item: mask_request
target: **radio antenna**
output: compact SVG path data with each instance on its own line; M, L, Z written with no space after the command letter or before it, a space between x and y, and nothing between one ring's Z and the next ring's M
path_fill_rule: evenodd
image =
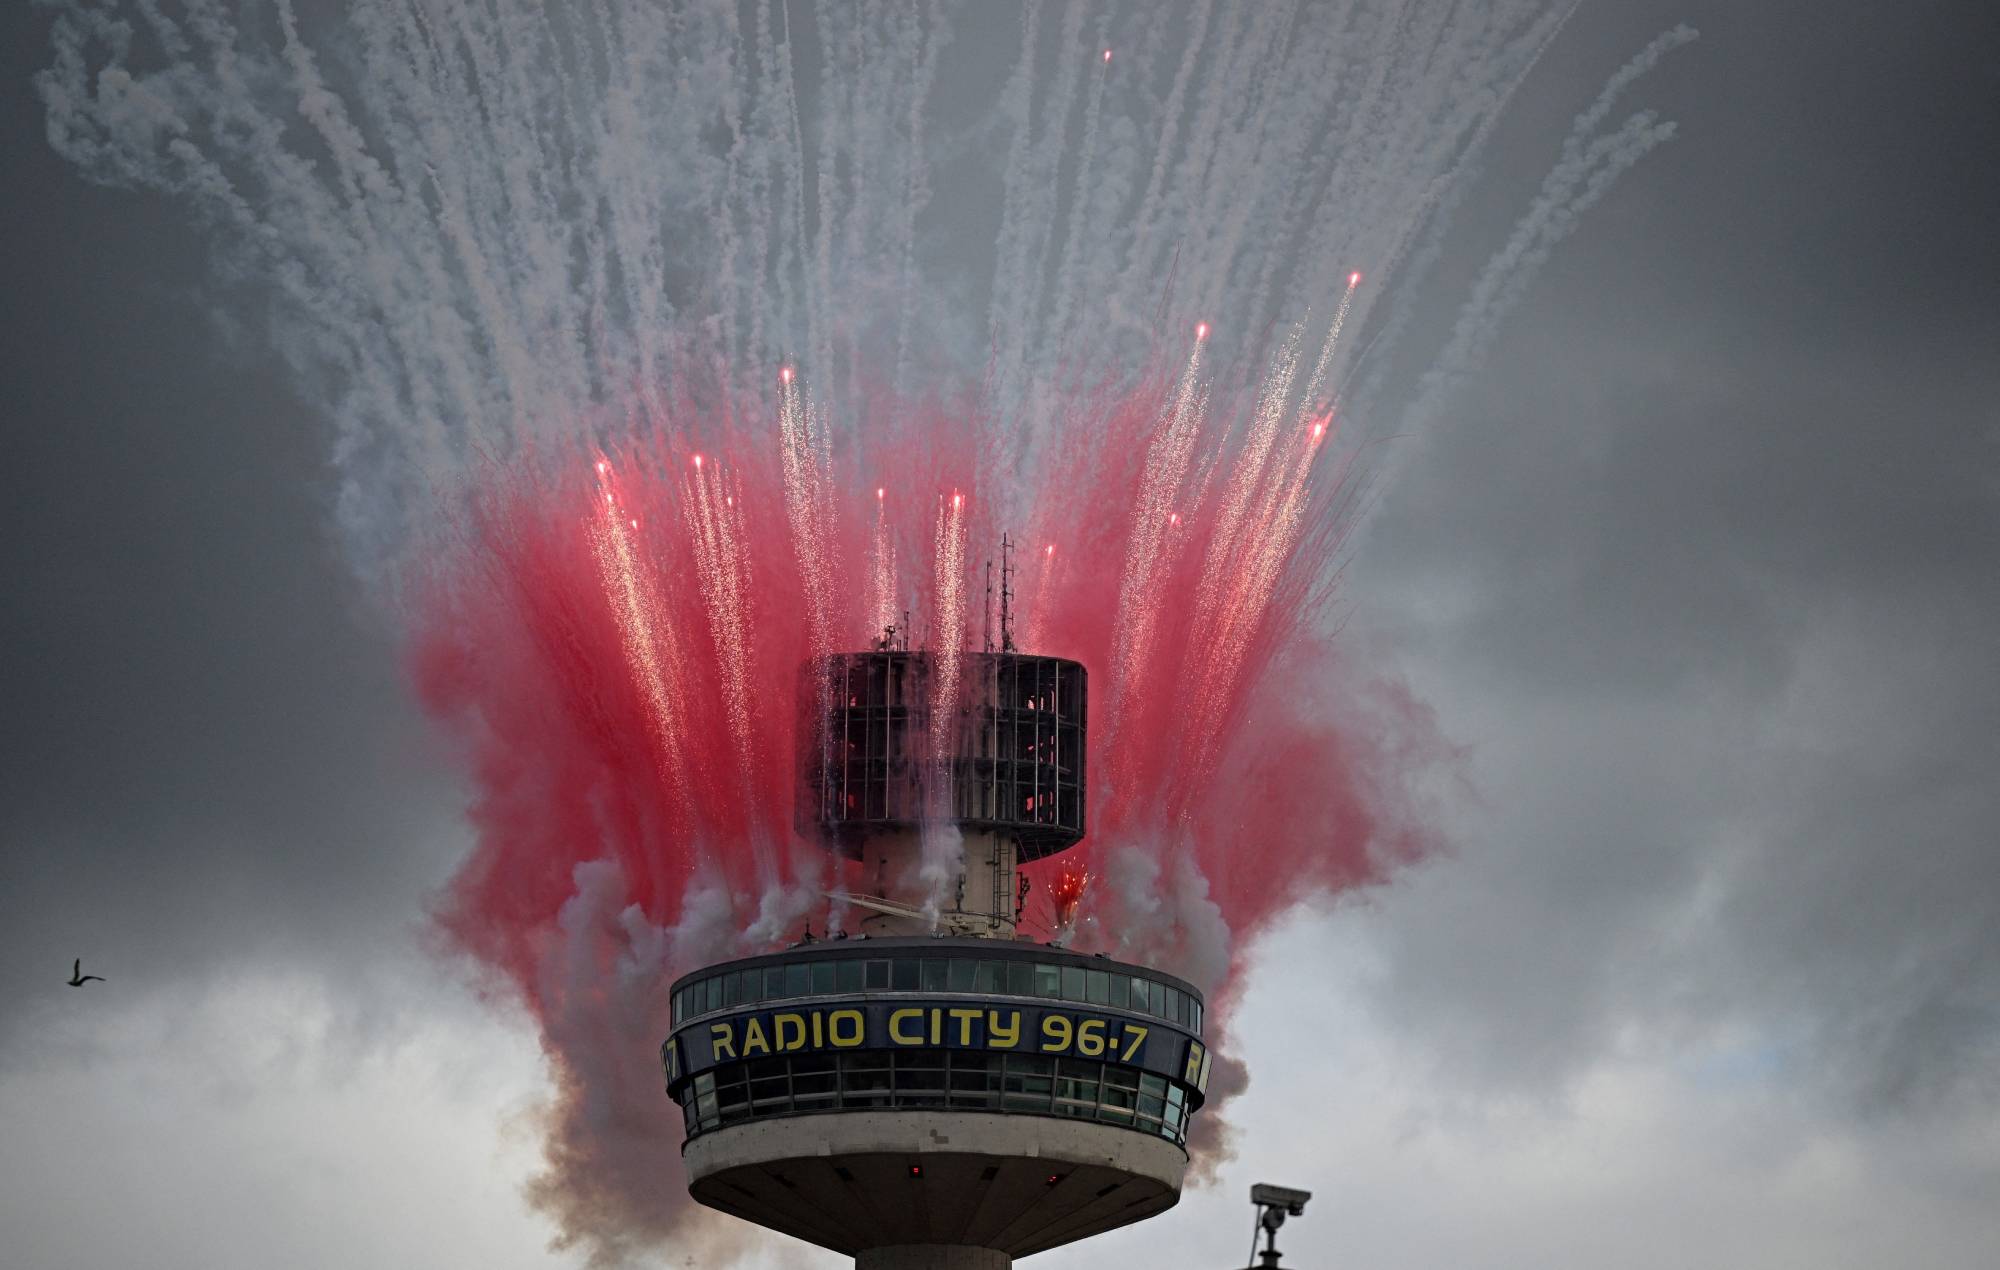
M1009 536L1003 532L1002 551L1001 626L1001 651L1014 652L1015 648L1012 632L1012 598L1011 577L1012 573L1011 558L1012 543Z

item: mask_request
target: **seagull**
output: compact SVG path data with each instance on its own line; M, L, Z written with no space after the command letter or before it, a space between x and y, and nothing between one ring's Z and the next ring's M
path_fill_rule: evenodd
M68 986L79 987L90 981L106 981L103 977L94 975L82 975L80 968L80 958L74 962L72 976L67 982Z

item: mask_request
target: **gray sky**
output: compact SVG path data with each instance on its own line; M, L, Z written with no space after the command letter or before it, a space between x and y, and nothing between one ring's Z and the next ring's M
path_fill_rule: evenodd
M1320 1196L1285 1236L1301 1266L1989 1266L2000 1253L2000 778L2000 670L1993 633L2000 610L2000 248L1996 243L2000 17L1980 4L1605 3L1576 17L1497 130L1418 318L1438 326L1538 181L1570 119L1623 59L1679 19L1703 31L1636 94L1681 127L1578 226L1437 424L1395 443L1346 585L1354 673L1404 678L1463 756L1433 791L1452 850L1376 892L1303 910L1259 947L1239 1030L1253 1071L1239 1162L1164 1219L1034 1263L1225 1266L1241 1255L1250 1181L1304 1185ZM161 198L90 186L50 151L28 76L47 62L40 18L10 10L5 41L6 418L0 436L0 1074L0 1259L26 1266L574 1265L518 1193L535 1164L536 1038L523 1022L484 1004L421 946L426 899L465 848L456 778L402 694L393 634L340 555L325 413L273 364L239 293L214 293L202 238ZM78 993L60 985L74 955L111 980Z

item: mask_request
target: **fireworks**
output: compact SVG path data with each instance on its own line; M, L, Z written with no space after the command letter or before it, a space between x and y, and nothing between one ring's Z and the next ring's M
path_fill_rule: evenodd
M1093 875L1072 859L1063 859L1050 886L1050 895L1054 910L1056 926L1059 932L1067 933L1074 930L1079 906Z
M796 44L780 7L481 4L430 21L424 6L357 0L320 24L221 22L207 5L58 5L58 62L40 80L53 144L97 177L192 199L235 269L268 276L281 349L313 393L331 387L343 524L366 574L412 577L412 669L425 706L464 744L478 840L439 911L455 939L520 989L562 1074L541 1194L570 1238L614 1259L670 1229L674 1134L645 1056L663 1025L654 989L687 963L787 937L852 879L792 834L797 666L897 634L934 654L949 698L967 638L968 561L1018 530L1026 647L1083 661L1097 682L1089 830L1066 923L1218 989L1242 940L1307 889L1351 885L1411 847L1377 819L1381 785L1417 751L1382 714L1355 724L1328 703L1330 644L1315 616L1337 576L1356 454L1348 423L1379 424L1398 384L1380 368L1351 385L1350 319L1393 334L1398 317L1370 311L1357 260L1388 283L1423 255L1458 177L1574 6L1536 0L1413 21L1401 6L1337 6L1336 21L1278 22L1261 6L1220 6L1177 38L1136 6L1044 73L1048 41L1030 21L995 114L997 234L946 235L933 193L961 170L959 139L940 147L925 127L953 71L966 6L888 7ZM1691 31L1676 27L1616 75L1577 123L1531 208L1477 278L1410 411L1420 416L1467 369L1555 243L1671 127L1644 111L1606 130L1619 95ZM455 509L447 550L411 549L437 500ZM1286 333L1281 316L1332 309L1329 321ZM337 28L340 57L312 45Z
M662 924L683 918L691 879L711 878L736 930L749 930L782 893L796 898L846 884L819 853L788 850L799 712L782 675L821 654L896 638L935 656L937 699L951 701L974 630L967 608L975 546L999 540L977 459L944 446L958 420L922 418L919 430L866 430L848 439L868 468L936 482L921 498L888 499L889 485L836 482L827 432L802 376L783 367L773 408L760 419L749 404L714 412L695 441L679 424L703 414L688 404L644 421L622 450L571 470L534 458L505 480L453 567L468 585L451 587L425 638L460 647L453 663L468 678L449 710L511 716L541 683L559 687L560 700L533 710L534 728L497 736L483 768L569 806L564 815L599 826L558 853L580 864L609 835L631 874L659 880L642 890L645 913ZM1231 926L1253 926L1285 902L1286 890L1250 880L1261 871L1302 887L1363 873L1362 842L1329 844L1321 825L1363 823L1332 729L1300 723L1283 692L1247 727L1245 703L1266 693L1275 659L1311 647L1310 614L1349 461L1316 468L1332 415L1317 404L1340 337L1338 313L1308 376L1301 375L1303 329L1288 335L1250 400L1215 407L1199 339L1178 368L1130 392L1080 403L1078 428L1024 517L1038 544L1019 564L1028 648L1083 660L1103 683L1091 832L1066 884L1078 905L1093 858L1135 845L1211 884ZM1293 792L1269 805L1242 805L1239 787L1212 778L1229 761L1254 763ZM942 897L955 882L959 846L940 831L926 855L928 889ZM511 866L547 876L549 843L522 843ZM610 788L585 773L637 770L647 777ZM952 743L941 731L925 738L930 763ZM1254 849L1257 871L1235 865Z

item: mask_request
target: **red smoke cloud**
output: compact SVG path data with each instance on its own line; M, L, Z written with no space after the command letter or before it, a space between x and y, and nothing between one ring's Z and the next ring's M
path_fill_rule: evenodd
M778 944L824 922L837 864L792 832L798 670L816 650L863 648L907 606L915 619L914 645L955 623L981 646L984 559L998 553L1004 503L1015 507L1021 644L1084 662L1092 676L1090 827L1076 860L1093 874L1078 941L1180 971L1211 993L1210 1034L1225 1050L1232 963L1246 938L1307 893L1375 880L1388 860L1424 849L1421 831L1393 812L1396 771L1428 754L1421 712L1403 706L1373 715L1365 731L1345 724L1328 694L1333 654L1315 624L1343 531L1344 466L1329 446L1320 402L1211 412L1195 359L1132 393L1078 407L1027 477L1000 481L975 407L879 409L857 434L833 436L790 378L773 406L655 404L603 453L535 456L485 470L412 593L412 677L425 708L457 738L470 776L477 843L439 904L439 921L454 943L506 980L539 1022L556 1083L537 1198L574 1241L609 1259L665 1240L685 1216L678 1111L663 1094L656 1050L667 1029L666 982L694 965ZM1212 1165L1222 1152L1220 1107L1244 1082L1240 1055L1221 1063L1194 1152ZM954 493L969 554L960 588L937 576L933 546ZM963 611L939 613L955 591L970 597Z

